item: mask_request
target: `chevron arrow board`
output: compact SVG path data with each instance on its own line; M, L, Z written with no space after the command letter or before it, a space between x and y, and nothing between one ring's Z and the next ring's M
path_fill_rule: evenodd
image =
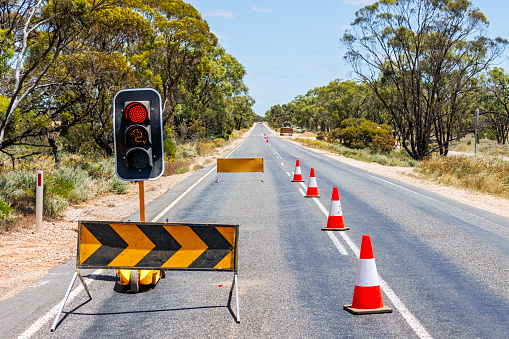
M237 271L237 243L238 225L202 224L131 222L79 221L77 268L108 268L117 269L122 268L180 270L216 270Z

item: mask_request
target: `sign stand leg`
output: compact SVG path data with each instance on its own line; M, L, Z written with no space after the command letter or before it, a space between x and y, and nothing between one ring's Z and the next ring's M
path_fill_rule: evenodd
M63 300L62 301L59 309L53 323L51 328L51 332L54 332L56 326L64 307L76 279L79 276L81 282L90 299L92 299L91 295L78 269L77 269L74 274Z
M230 305L233 291L234 287L235 288L235 292L236 310L236 314L235 318L237 323L240 323L239 307L238 288L237 273L234 273L234 276L232 284L230 291L230 297L229 295L228 305Z

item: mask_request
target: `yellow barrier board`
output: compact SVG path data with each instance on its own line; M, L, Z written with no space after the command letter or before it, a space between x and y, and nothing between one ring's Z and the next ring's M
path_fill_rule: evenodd
M264 172L263 158L217 158L217 173L234 172Z
M200 224L124 222L89 221L79 221L79 230L77 264L78 268L120 268L143 269L178 269L221 270L236 271L237 255L237 241L238 225Z

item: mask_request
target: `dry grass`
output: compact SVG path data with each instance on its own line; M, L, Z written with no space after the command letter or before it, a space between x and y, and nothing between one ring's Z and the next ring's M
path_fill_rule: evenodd
M189 167L191 162L186 160L171 160L169 161L165 161L164 168L165 166L164 174L162 175L168 176L185 173L185 172L189 171Z
M490 194L506 198L509 198L509 162L493 157L450 156L448 157L433 157L427 160L421 162L420 173L424 176L433 179L438 182L448 185L455 186Z

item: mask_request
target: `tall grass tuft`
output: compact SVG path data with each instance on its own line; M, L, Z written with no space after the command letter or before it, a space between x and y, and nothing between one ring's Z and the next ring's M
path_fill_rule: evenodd
M448 156L450 157L433 157L421 162L420 173L426 177L431 178L441 183L464 188L507 198L509 198L509 162L493 157Z

